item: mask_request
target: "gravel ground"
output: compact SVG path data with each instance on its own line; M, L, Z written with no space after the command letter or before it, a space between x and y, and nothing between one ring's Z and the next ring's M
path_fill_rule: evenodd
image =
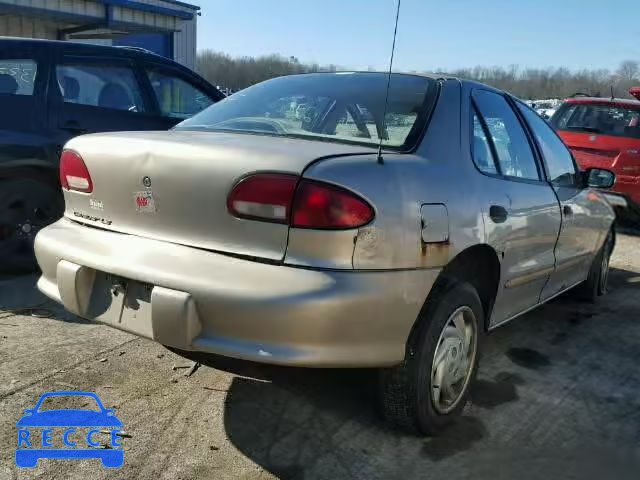
M35 291L35 277L0 279L0 384L0 480L18 478L131 478L153 479L230 478L379 479L396 478L463 479L637 479L640 468L640 372L637 365L640 348L640 237L620 234L614 255L610 294L595 305L583 304L565 296L515 321L487 337L480 374L464 416L439 439L418 438L391 431L375 416L372 372L307 370L266 367L209 357L206 364L186 377L188 362L160 345L69 315ZM114 408L130 438L123 439L125 463L121 469L104 469L98 460L41 460L35 469L18 469L13 462L18 433L15 424L25 409L33 407L43 391L80 390L96 392L107 408ZM8 310L43 304L53 316L39 319L24 311L14 314Z

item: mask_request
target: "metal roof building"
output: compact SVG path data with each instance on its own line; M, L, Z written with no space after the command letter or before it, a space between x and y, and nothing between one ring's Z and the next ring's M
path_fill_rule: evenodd
M125 45L141 47L173 59L191 68L195 68L196 56L196 39L197 19L200 7L176 0L0 0L0 36L10 36L79 41L105 45Z

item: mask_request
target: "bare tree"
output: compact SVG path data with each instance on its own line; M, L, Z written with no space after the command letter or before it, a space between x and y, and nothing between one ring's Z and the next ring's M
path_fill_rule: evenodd
M295 56L285 57L278 55L271 55L260 57L242 57L232 58L227 54L206 50L198 53L197 66L198 72L213 84L232 89L241 89L270 78L286 75L323 71L335 71L340 69L335 65L321 66L317 64L303 64Z
M632 60L624 60L620 65L616 73L621 77L623 81L633 81L637 79L638 74L640 71L640 65L638 61Z
M497 66L491 67L481 66L459 69L448 73L459 77L476 80L510 92L521 98L530 99L564 98L576 93L585 93L591 95L608 95L612 88L616 96L628 96L628 87L640 85L640 62L632 60L623 61L614 74L607 69L571 71L563 67L542 69L522 68L517 65L510 65L506 68ZM333 64L325 65L303 63L295 56L272 55L260 57L239 57L233 58L223 53L206 50L198 54L198 72L214 84L233 89L240 89L264 80L278 76L302 73L340 70L341 68ZM429 71L442 72L442 68Z

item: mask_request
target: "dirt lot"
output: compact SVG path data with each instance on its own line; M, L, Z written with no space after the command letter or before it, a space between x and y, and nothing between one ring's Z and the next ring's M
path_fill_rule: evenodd
M572 298L562 298L509 324L486 338L483 364L466 413L443 437L426 440L389 431L375 416L370 371L312 371L263 367L211 359L210 364L235 370L234 375L206 365L187 377L185 368L171 369L189 363L160 345L73 317L51 303L46 304L54 316L45 319L13 314L7 310L47 302L36 290L34 276L0 280L0 352L0 480L12 478L141 478L145 479L236 478L373 479L400 478L459 479L638 479L640 462L640 237L620 235L614 257L610 294L596 305L576 303ZM18 432L15 426L24 409L33 407L43 391L80 390L97 392L107 408L114 408L130 438L124 438L125 465L116 470L102 468L98 460L41 460L36 468L22 471L13 464Z

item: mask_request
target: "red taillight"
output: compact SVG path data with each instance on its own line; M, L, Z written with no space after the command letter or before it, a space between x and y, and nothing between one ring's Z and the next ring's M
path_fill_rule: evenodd
M370 222L374 217L374 211L368 203L355 194L342 188L320 182L303 179L293 175L281 174L257 174L245 178L235 186L228 198L228 209L234 216L245 218L289 224L293 227L317 229L340 229L357 228Z
M292 227L323 229L344 229L360 227L370 222L374 216L374 211L368 203L355 194L341 188L326 184L307 180L302 180L297 188L291 222Z
M283 174L257 174L245 178L237 184L229 195L227 202L228 210L237 217L264 220L279 223L288 223L293 196L298 180L298 176Z
M633 96L638 100L640 100L640 87L633 87L629 89L629 93Z
M63 150L60 161L60 179L62 187L66 189L86 193L91 193L93 189L92 181L88 170L81 156L76 152L69 150Z

